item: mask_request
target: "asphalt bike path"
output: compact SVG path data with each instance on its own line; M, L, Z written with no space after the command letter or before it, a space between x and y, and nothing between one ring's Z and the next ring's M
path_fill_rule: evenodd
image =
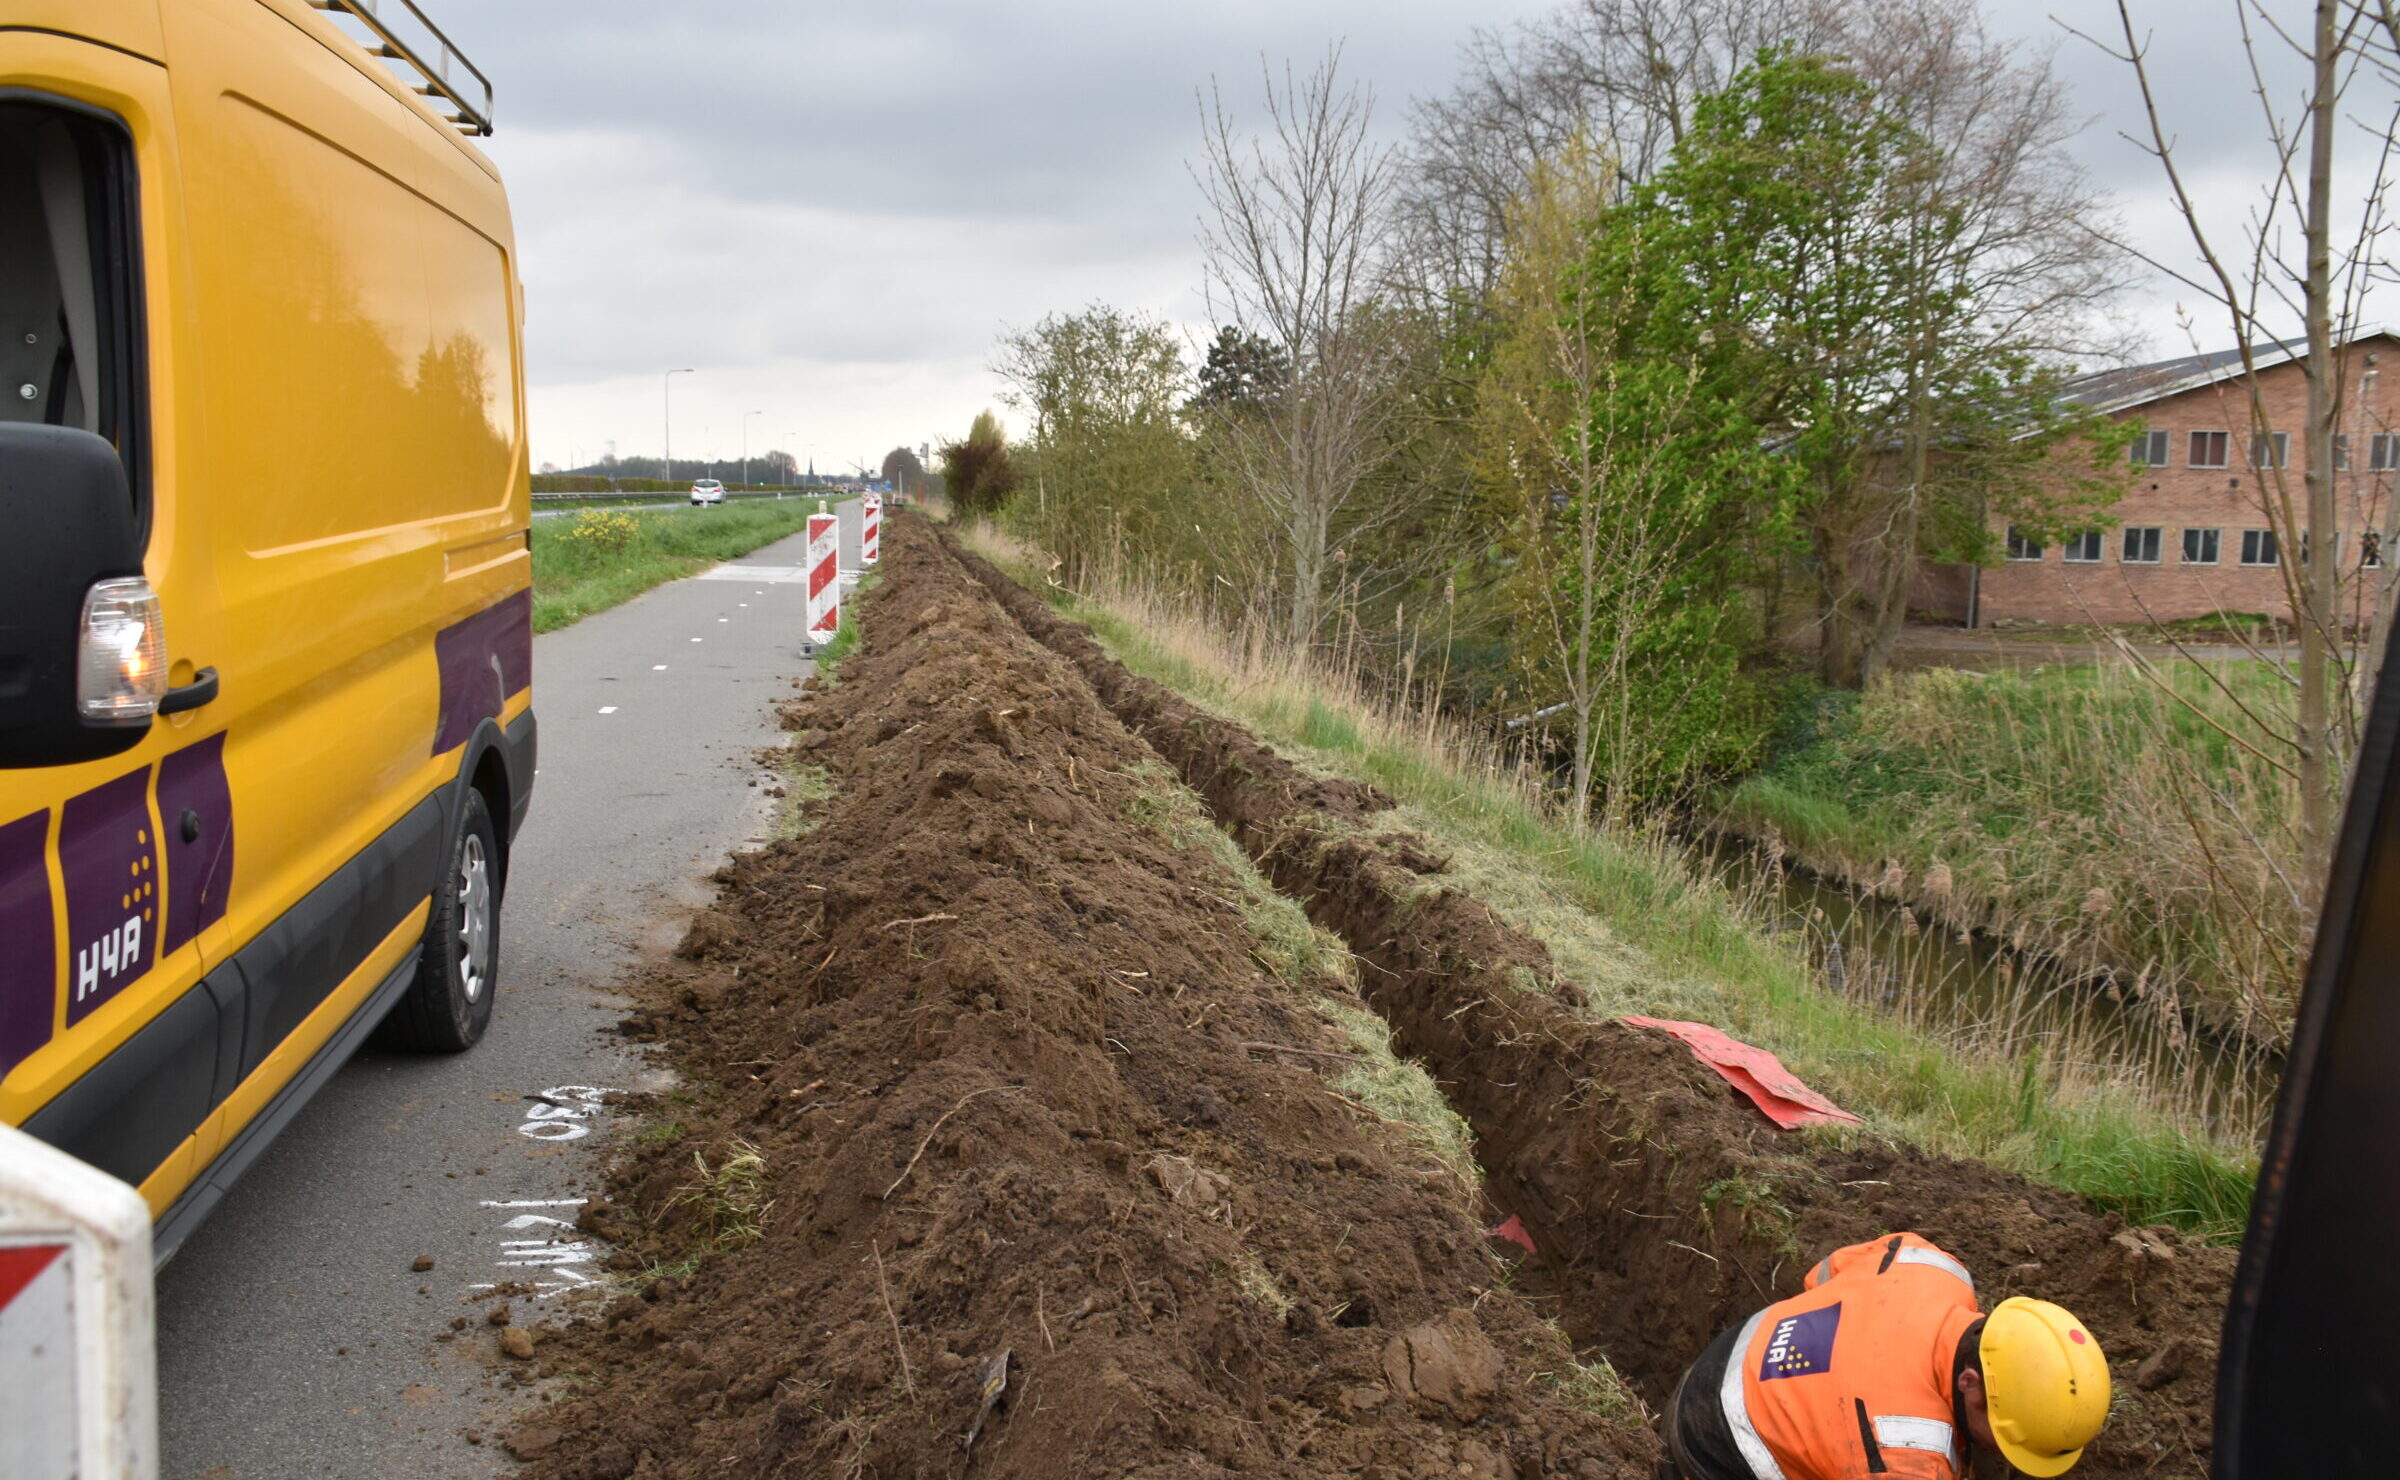
M497 1010L487 1036L471 1053L443 1058L365 1050L319 1094L158 1277L161 1473L168 1480L258 1480L326 1476L437 1480L502 1474L509 1415L530 1398L487 1315L504 1300L524 1327L598 1293L606 1251L573 1229L580 1200L594 1191L619 1094L665 1087L612 1032L623 1006L609 988L678 938L689 909L708 900L706 877L729 852L764 839L774 816L758 752L780 740L773 707L812 666L803 656L802 534L536 639L533 668L541 754L530 814L508 860ZM856 568L859 506L840 504L842 568Z

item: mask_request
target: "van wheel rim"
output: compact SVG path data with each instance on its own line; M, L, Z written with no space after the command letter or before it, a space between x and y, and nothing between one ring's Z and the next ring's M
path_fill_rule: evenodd
M458 974L466 1003L479 1002L489 976L492 935L492 896L489 858L481 836L470 832L463 842L459 864L457 948Z

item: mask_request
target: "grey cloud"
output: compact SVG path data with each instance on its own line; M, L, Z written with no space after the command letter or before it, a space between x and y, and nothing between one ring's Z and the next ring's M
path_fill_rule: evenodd
M537 457L618 437L622 450L655 449L656 423L638 386L668 363L711 367L688 391L695 424L732 425L755 397L813 398L848 425L836 440L860 452L966 418L997 389L980 368L999 329L1099 299L1197 320L1195 91L1217 75L1238 115L1255 119L1260 56L1308 65L1333 41L1346 40L1346 71L1376 91L1383 128L1398 136L1411 98L1446 90L1469 31L1547 13L1542 0L1238 0L1210 5L1117 0L1024 0L1008 8L943 0L887 4L716 0L422 0L497 83L499 133L488 146L510 181L529 293L529 371L535 387ZM2236 223L2258 166L2258 120L2225 6L2136 0L2183 158L2219 213ZM2114 22L2104 0L1984 0L1996 29L2055 54L2090 124L2075 149L2098 183L2120 196L2129 231L2164 256L2180 249L2154 162L2115 135L2139 124L2129 71L2055 25L2054 12L2096 29ZM2127 309L2146 324L2171 323L2172 289L2151 285Z

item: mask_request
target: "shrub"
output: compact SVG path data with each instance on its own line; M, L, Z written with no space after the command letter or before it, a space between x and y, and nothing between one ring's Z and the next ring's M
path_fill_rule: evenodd
M624 511L593 509L582 512L562 537L580 553L609 556L621 555L642 537L643 527L639 519Z

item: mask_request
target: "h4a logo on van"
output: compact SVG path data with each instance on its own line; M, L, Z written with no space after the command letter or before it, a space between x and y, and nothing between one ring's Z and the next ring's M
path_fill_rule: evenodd
M160 907L160 848L149 806L149 770L145 767L68 800L61 815L58 855L67 904L69 957L67 1021L71 1026L149 970L156 953Z
M57 1000L63 994L66 1026L73 1027L224 917L234 858L232 806L222 731L42 810L0 823L0 979L0 1076L51 1041ZM63 887L66 906L66 949L58 949L54 887ZM58 886L50 873L53 818ZM161 837L161 818L173 829Z
M1842 1307L1838 1304L1784 1318L1775 1327L1761 1364L1759 1380L1763 1381L1821 1373L1829 1370Z

